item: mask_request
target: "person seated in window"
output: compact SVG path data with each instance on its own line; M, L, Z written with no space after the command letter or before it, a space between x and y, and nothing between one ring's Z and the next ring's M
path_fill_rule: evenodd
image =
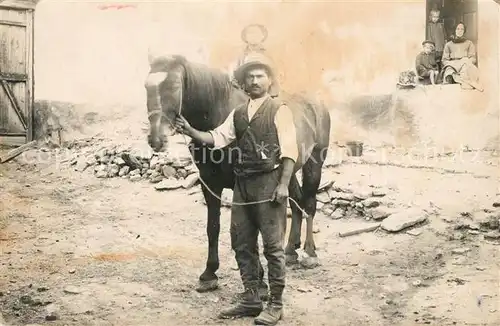
M446 43L443 52L442 62L443 64L443 80L445 84L450 84L459 83L463 89L476 89L480 91L484 91L479 81L479 71L476 65L477 60L476 53L476 48L472 41L469 40L464 36L466 32L466 27L464 23L460 21L456 26L452 40Z
M423 51L417 55L416 60L416 71L418 76L421 83L427 85L432 84L432 85L436 84L436 81L439 71L438 65L436 61L435 52L435 42L428 40L426 40L422 43Z

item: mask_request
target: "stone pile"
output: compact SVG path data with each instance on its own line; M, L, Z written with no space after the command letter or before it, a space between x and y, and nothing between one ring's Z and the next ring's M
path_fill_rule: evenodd
M332 186L330 189L326 189L317 194L318 208L323 214L334 219L339 219L345 217L354 217L363 218L367 220L371 220L380 221L386 218L394 212L392 203L387 200L386 192L377 188L369 188L358 191L343 187Z
M181 187L186 188L190 188L198 182L198 172L196 166L192 164L190 156L176 157L172 157L164 153L153 153L149 151L135 151L127 148L121 149L114 147L105 148L101 147L95 151L91 151L84 154L79 154L70 161L70 165L74 166L76 170L82 172L88 170L92 171L97 178L126 178L133 182L144 180L154 183L157 190L175 189Z
M482 211L487 214L480 214L480 216L474 216L470 214L463 213L461 217L469 217L466 219L462 219L455 223L454 228L455 232L450 236L450 240L460 240L464 239L466 233L472 235L483 235L484 239L500 241L500 206L497 201L493 205L493 209L487 208ZM448 221L448 218L443 220Z
M332 186L332 187L324 189L316 195L318 202L317 207L323 214L333 219L350 218L361 218L367 221L374 221L361 228L340 234L340 236L347 236L375 230L379 227L385 231L392 233L401 231L421 224L428 221L430 211L419 207L404 207L396 208L394 203L387 195L385 190L373 186L360 190L355 190L345 187Z

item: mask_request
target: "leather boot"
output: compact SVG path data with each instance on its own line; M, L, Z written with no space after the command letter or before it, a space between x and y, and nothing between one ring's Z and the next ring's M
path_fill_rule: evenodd
M269 298L269 291L268 286L265 281L261 281L260 285L259 283L258 292L259 296L262 301L267 301ZM235 295L231 301L231 303L235 303L241 301L244 297L246 292L245 291Z
M222 311L218 317L222 319L232 319L246 317L257 317L264 307L258 293L258 289L247 289L242 295L239 303L233 307Z
M278 321L282 319L283 315L283 306L282 299L281 295L276 295L271 297L266 307L259 315L254 321L255 325L277 325Z

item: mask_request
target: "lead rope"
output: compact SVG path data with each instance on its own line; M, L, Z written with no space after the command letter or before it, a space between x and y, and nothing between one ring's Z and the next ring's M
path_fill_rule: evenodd
M211 195L218 199L223 203L239 206L244 206L262 203L271 202L274 200L271 198L264 200L245 202L236 202L232 201L230 202L223 199L212 190L203 179L198 172L198 179L208 191ZM304 217L308 217L308 215L302 207L292 198L288 196L287 199L291 202L293 202L298 209L302 212ZM179 109L177 113L180 117L181 115L183 99L183 89L181 86L180 92L180 96ZM193 154L190 150L190 156L191 162L195 167L196 165ZM162 110L155 110L150 113L149 116L160 111L163 118L165 115ZM189 146L189 143L185 134L181 133L183 137L186 146ZM175 131L175 127L169 119L165 119L172 125ZM161 119L159 119L159 120L161 124Z

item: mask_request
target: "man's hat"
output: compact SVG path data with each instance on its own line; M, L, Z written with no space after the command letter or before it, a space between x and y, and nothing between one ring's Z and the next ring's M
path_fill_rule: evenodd
M433 45L435 48L435 43L433 41L429 40L424 40L422 43L422 45L429 44Z
M267 70L270 75L270 78L272 82L269 92L272 96L277 96L279 92L279 86L277 82L273 67L273 62L266 56L259 52L250 53L245 56L242 62L236 69L233 73L234 77L240 85L244 85L245 75L250 68L254 68L263 67Z

